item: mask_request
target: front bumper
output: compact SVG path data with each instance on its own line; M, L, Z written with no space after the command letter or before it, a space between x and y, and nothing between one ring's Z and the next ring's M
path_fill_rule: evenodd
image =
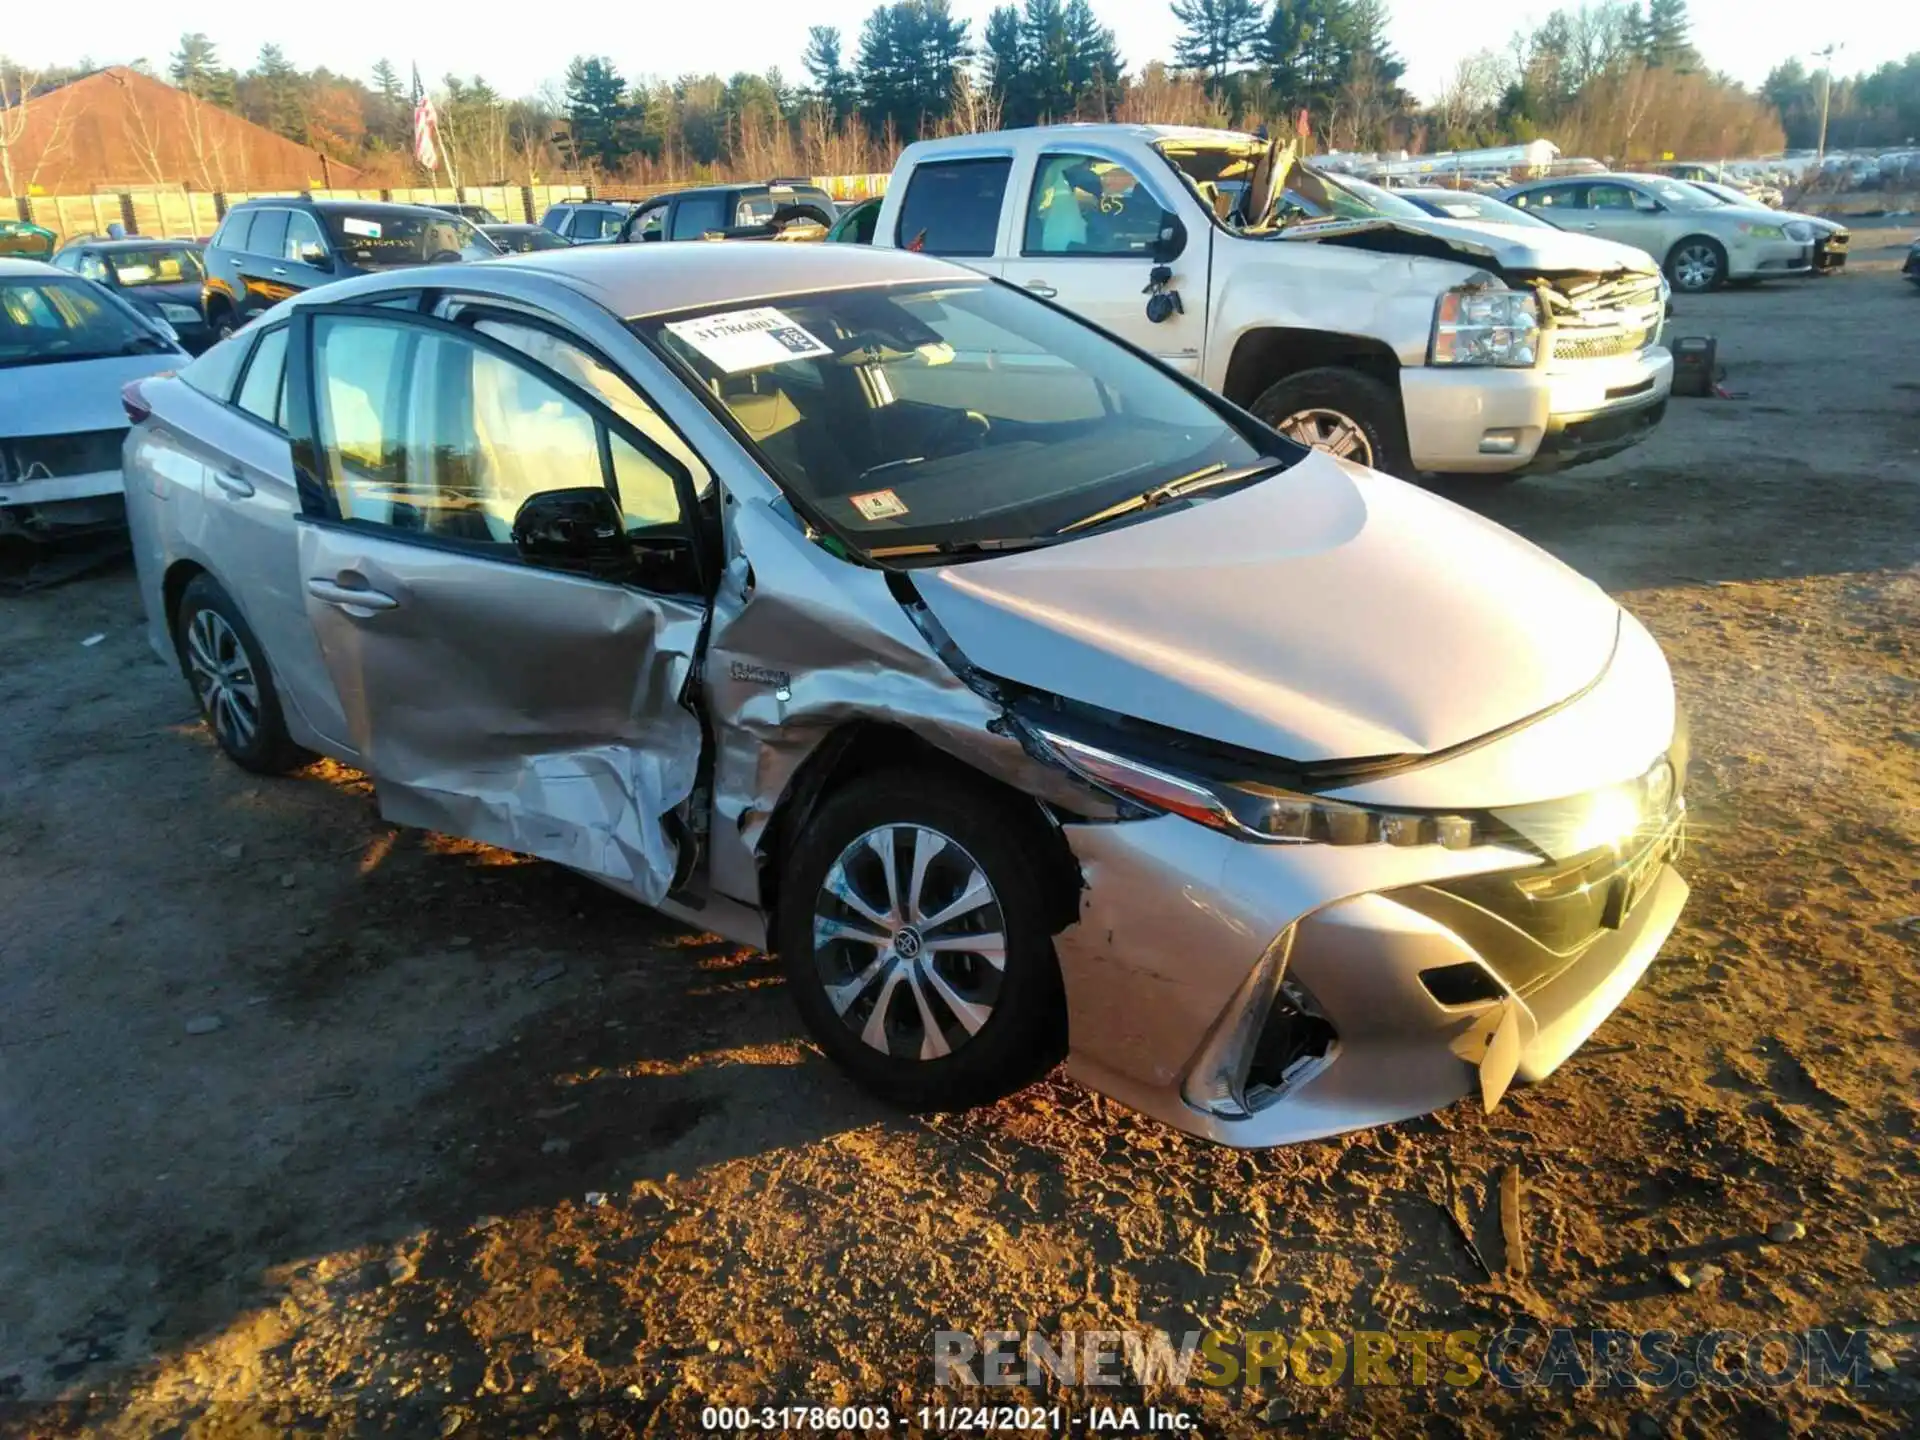
M1729 254L1728 278L1737 280L1765 278L1810 272L1813 265L1814 243L1802 243L1784 240L1752 241L1732 249Z
M1847 261L1851 234L1844 229L1818 238L1814 241L1811 266L1814 273L1819 274L1835 273L1844 267Z
M1056 939L1069 1004L1070 1073L1092 1087L1189 1133L1246 1149L1292 1143L1410 1118L1477 1092L1495 1103L1510 1081L1532 1082L1551 1074L1625 998L1672 931L1689 889L1668 862L1679 852L1678 823L1636 856L1615 924L1568 955L1556 955L1485 916L1435 919L1431 895L1472 876L1541 868L1534 858L1513 850L1253 845L1166 816L1136 823L1066 827L1087 882L1082 920ZM1316 1048L1248 1085L1249 1067L1267 1063L1251 1040L1284 1011L1311 1014ZM1237 1081L1223 1088L1216 1077L1237 1067Z
M1663 345L1651 345L1631 354L1521 370L1474 367L1409 367L1401 371L1401 391L1413 464L1417 470L1468 473L1510 473L1554 470L1619 451L1640 441L1662 418L1672 382L1673 357Z

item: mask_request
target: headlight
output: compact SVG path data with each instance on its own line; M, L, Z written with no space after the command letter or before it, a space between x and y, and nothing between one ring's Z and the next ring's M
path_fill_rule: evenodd
M1209 782L1174 774L1043 729L1038 733L1061 764L1093 784L1151 809L1172 813L1246 840L1277 843L1440 845L1450 849L1466 849L1494 838L1487 826L1468 815L1390 810L1352 804L1250 782Z
M1784 238L1785 233L1781 226L1775 224L1740 222L1738 227L1741 232L1756 239L1777 239Z
M1814 227L1804 222L1796 221L1791 221L1784 224L1782 228L1787 238L1800 243L1810 243L1815 237Z
M1436 306L1429 349L1429 363L1436 365L1476 365L1530 367L1536 362L1540 321L1537 299L1531 292L1464 287L1445 292Z
M167 302L158 302L159 313L168 320L176 324L185 323L198 323L202 317L194 307L183 304Z

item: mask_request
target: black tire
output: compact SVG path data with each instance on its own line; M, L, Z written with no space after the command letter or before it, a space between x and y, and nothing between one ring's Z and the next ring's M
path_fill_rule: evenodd
M1045 878L1053 869L1035 854L1038 824L983 783L967 786L946 775L892 770L864 777L825 802L789 850L781 884L775 941L800 1014L823 1050L869 1092L908 1109L960 1109L995 1100L1026 1085L1057 1063L1065 1049L1064 999L1047 916ZM884 935L886 927L869 923L825 889L837 866L847 889L884 899L879 858L860 843L877 832L888 836L900 890L912 888L915 827L933 832L949 843L924 869L933 914L963 889L972 869L984 875L992 899L919 936L904 960L896 953L904 925L887 948L839 937L817 945L818 926L842 918ZM964 936L1003 936L1004 966L996 971L985 954L959 953ZM927 1058L895 1052L925 1045L928 1013L947 1053ZM988 1014L972 1033L938 987ZM844 1018L826 989L837 981L849 987ZM862 1037L878 1028L886 1051ZM871 979L863 986L849 983L864 971Z
M1407 479L1413 475L1403 411L1397 395L1390 387L1367 373L1342 367L1321 367L1286 376L1262 392L1249 407L1254 415L1284 434L1297 417L1302 428L1320 423L1310 412L1345 420L1357 427L1365 441L1366 453L1349 453L1347 457L1381 472ZM1301 435L1289 435L1308 443Z
M217 343L230 337L239 326L231 305L221 302L208 305L207 321L213 336L213 343Z
M1665 268L1671 286L1676 293L1699 294L1718 289L1727 282L1728 258L1724 246L1710 236L1692 235L1684 237L1673 246L1666 259ZM1710 268L1702 270L1685 263L1697 253L1710 263Z
M294 743L287 729L263 649L232 599L210 574L197 575L186 587L175 619L174 638L180 665L212 734L227 756L247 770L266 775L283 774L307 764L315 757ZM231 700L221 704L201 662L202 657L224 665L231 682L220 687Z

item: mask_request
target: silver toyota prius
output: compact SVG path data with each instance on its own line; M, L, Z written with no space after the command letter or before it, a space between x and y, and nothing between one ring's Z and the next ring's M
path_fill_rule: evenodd
M1644 629L1594 585L1511 533L1424 491L1297 445L1084 321L977 273L919 255L854 247L734 245L587 248L351 279L287 301L177 374L128 388L127 499L154 648L187 677L222 748L250 770L282 773L324 753L371 774L385 817L553 860L701 929L777 952L812 1037L860 1083L912 1107L969 1105L1013 1090L1061 1058L1082 1082L1182 1129L1241 1147L1286 1143L1394 1120L1547 1076L1621 1003L1683 908L1684 735L1665 658Z

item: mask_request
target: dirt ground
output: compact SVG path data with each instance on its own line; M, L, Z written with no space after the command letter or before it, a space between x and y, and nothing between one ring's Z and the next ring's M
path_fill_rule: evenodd
M921 1404L983 1397L932 1388L932 1331L995 1329L1480 1329L1519 1323L1681 1332L1872 1328L1875 1372L1852 1386L1644 1390L1299 1384L1160 1393L1213 1433L1652 1436L1914 1433L1920 1408L1920 295L1894 275L1911 230L1861 228L1845 275L1682 301L1675 332L1716 334L1734 400L1680 402L1647 445L1604 465L1463 497L1603 581L1665 644L1694 727L1692 901L1659 963L1584 1051L1489 1117L1465 1102L1427 1119L1318 1144L1247 1155L1187 1139L1057 1079L969 1115L903 1117L862 1098L805 1040L773 964L678 928L556 868L381 824L365 780L325 763L292 780L257 781L219 758L181 683L148 652L129 569L0 603L0 1402L0 1431L68 1434L695 1434L705 1404L886 1403L901 1426ZM1499 1177L1521 1177L1521 1209L1501 1226Z

